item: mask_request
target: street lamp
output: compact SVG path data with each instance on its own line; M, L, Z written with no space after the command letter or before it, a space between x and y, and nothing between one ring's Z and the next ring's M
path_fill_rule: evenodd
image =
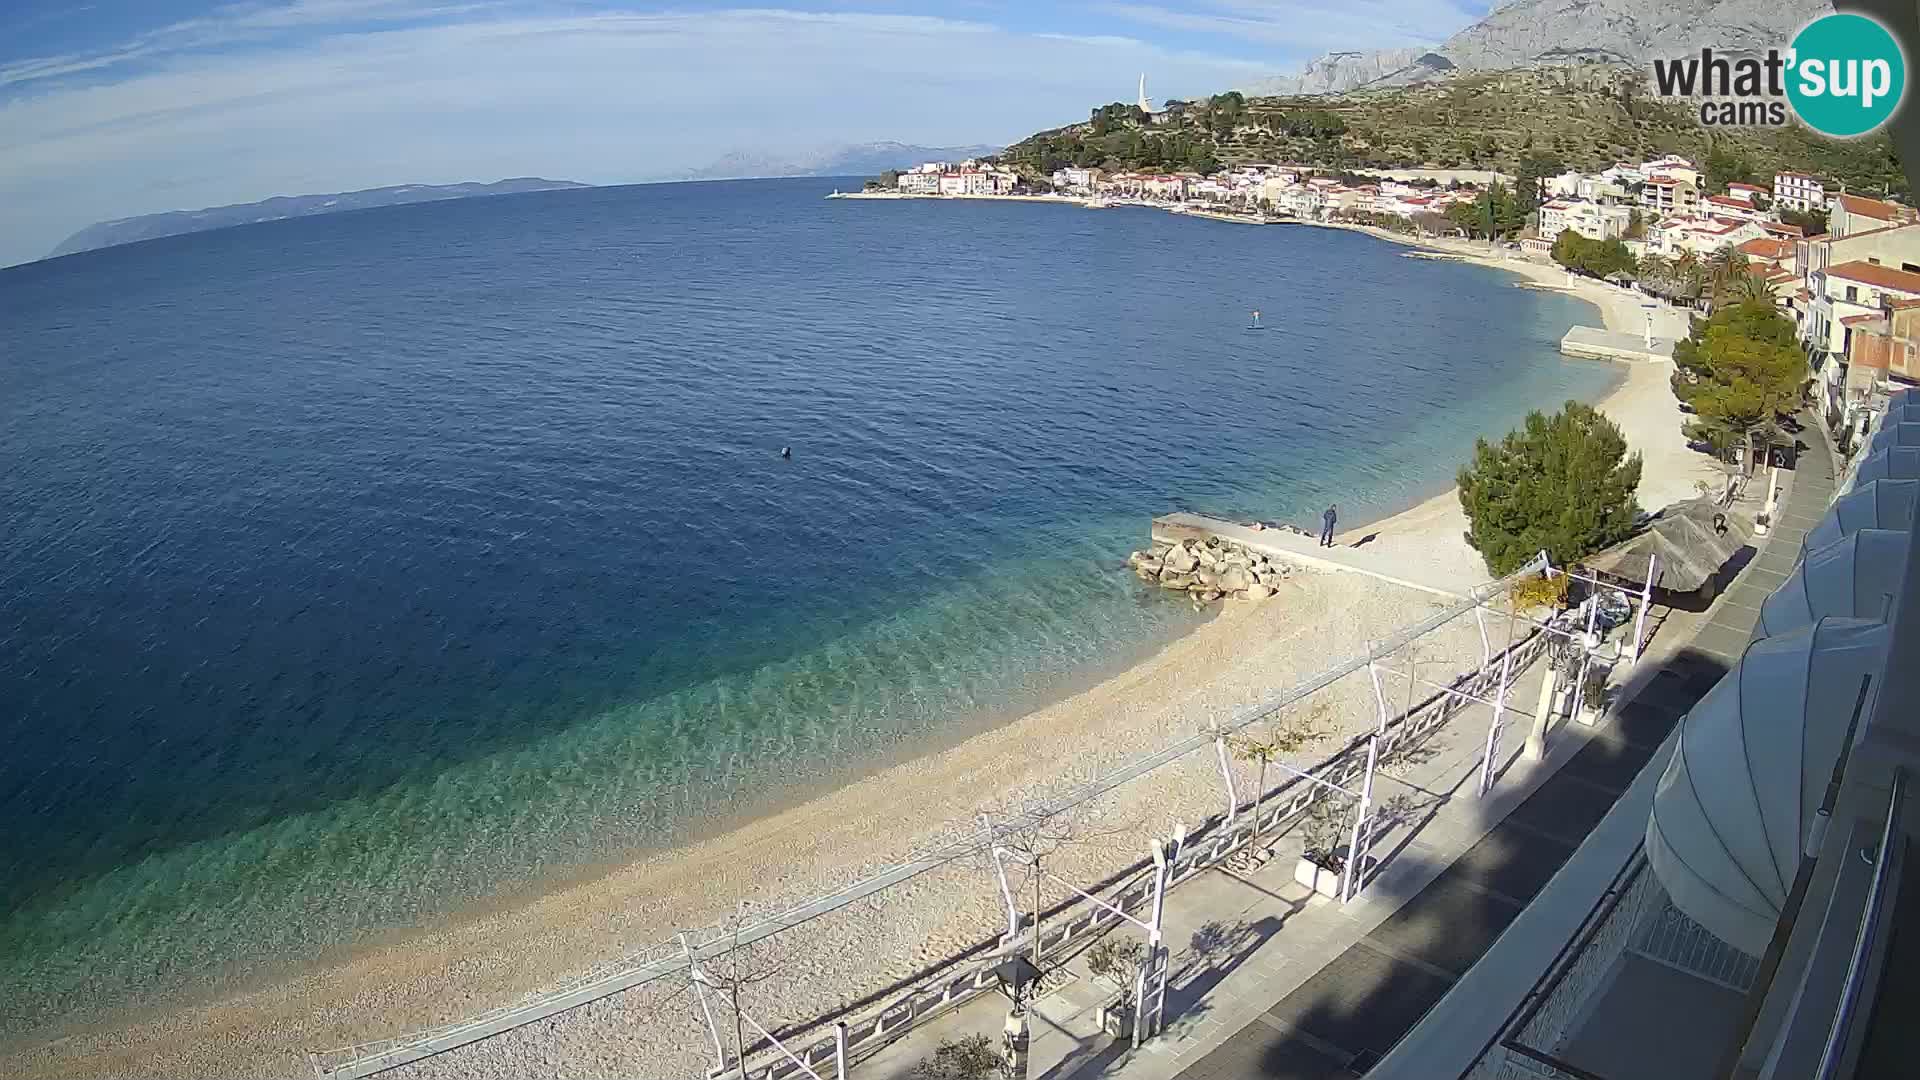
M1038 987L1041 971L1024 953L1018 953L993 968L992 972L1001 990L1013 1003L1003 1026L1005 1074L1014 1080L1024 1080L1028 1072L1030 1034L1027 1019L1027 1002Z

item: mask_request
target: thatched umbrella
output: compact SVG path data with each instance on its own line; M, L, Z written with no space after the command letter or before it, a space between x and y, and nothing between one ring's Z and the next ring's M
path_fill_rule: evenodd
M1657 567L1653 586L1671 594L1695 593L1717 583L1718 575L1750 541L1750 526L1746 521L1726 512L1710 499L1698 498L1671 504L1647 520L1634 537L1583 561L1587 566L1610 577L1636 584L1645 581L1651 564ZM1718 588L1704 594L1709 599Z

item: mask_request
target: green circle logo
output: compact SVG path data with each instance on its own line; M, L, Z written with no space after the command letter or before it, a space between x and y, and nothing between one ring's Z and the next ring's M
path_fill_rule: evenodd
M1878 21L1858 14L1829 14L1810 23L1794 38L1788 58L1787 97L1797 117L1822 134L1842 138L1868 134L1886 123L1904 95L1905 61L1901 46Z

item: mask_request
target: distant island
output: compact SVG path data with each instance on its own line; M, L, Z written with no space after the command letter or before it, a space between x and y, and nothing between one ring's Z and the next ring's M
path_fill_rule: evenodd
M49 254L48 258L140 241L243 224L404 204L536 191L585 188L591 186L577 182L531 178L512 178L490 183L473 182L442 185L397 185L343 193L278 196L255 202L187 211L173 211L100 222L83 228L60 243Z
M823 176L868 176L891 170L903 170L923 161L936 160L959 160L992 156L1002 148L995 146L932 147L889 141L829 146L806 151L773 153L744 150L729 153L706 167L686 173L682 179L701 180Z

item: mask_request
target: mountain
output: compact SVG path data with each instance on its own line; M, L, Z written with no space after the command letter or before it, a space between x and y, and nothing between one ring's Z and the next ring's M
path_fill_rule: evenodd
M892 169L900 169L928 161L953 161L990 156L999 152L1000 146L929 147L886 141L852 145L838 145L791 153L736 151L703 168L687 173L684 178L692 180L806 176L868 176Z
M1852 140L1828 139L1803 126L1703 128L1694 109L1650 95L1642 72L1615 64L1541 64L1504 71L1460 71L1439 80L1341 95L1201 99L1178 113L1145 118L1105 113L1036 134L1007 147L998 157L1032 180L1043 179L1065 164L1157 170L1251 163L1285 163L1334 170L1389 169L1492 169L1515 174L1529 158L1587 171L1674 153L1707 165L1710 175L1765 183L1782 168L1828 176L1856 192L1899 194L1908 190L1892 140L1886 133Z
M1315 60L1299 75L1258 80L1246 88L1250 93L1280 95L1325 94L1419 84L1458 71L1497 71L1547 64L1590 62L1643 66L1656 57L1679 55L1708 46L1727 52L1749 52L1784 45L1801 25L1832 8L1825 0L1508 0L1495 6L1485 17L1431 50L1394 49L1375 52L1334 52Z
M1409 65L1427 49L1409 48L1369 52L1353 51L1330 52L1312 61L1297 75L1271 77L1259 80L1243 88L1249 95L1268 96L1293 96L1337 93L1381 79Z
M344 193L278 196L255 202L188 211L173 211L100 222L79 230L55 247L48 258L138 241L220 228L235 225L393 205L535 191L582 188L590 185L537 178L512 178L490 183L462 183L446 185L399 185Z

